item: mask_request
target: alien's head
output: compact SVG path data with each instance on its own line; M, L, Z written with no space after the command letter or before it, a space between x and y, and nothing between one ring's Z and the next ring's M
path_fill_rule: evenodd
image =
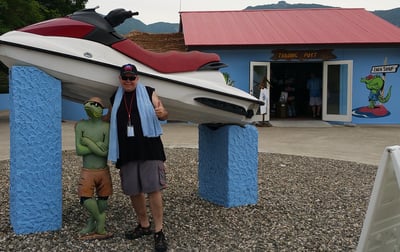
M100 97L93 97L84 102L84 108L88 116L93 119L97 118L101 118L103 114L104 104Z

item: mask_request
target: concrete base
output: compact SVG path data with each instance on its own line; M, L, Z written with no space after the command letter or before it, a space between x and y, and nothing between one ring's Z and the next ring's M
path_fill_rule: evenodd
M249 125L242 127L234 125L228 125L217 128L211 128L205 125L199 125L199 191L200 197L213 203L227 207L234 207L252 204L256 204L258 200L258 132L255 126Z
M61 144L62 140L61 129L61 85L60 81L49 76L35 67L29 67L15 66L10 69L10 197L10 219L13 230L18 234L24 234L61 229L62 219L62 157Z

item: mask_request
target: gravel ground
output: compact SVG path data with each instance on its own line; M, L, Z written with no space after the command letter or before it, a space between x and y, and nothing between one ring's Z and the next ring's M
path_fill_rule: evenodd
M226 208L210 203L198 197L197 186L198 149L176 148L167 150L167 176L169 187L164 192L165 215L164 220L164 227L171 251L354 251L357 245L373 185L377 167L370 165L336 160L267 153L259 153L259 199L256 205ZM80 172L81 160L73 151L64 151L63 156L63 222L61 230L27 235L17 235L13 233L9 218L9 161L0 161L0 251L153 251L153 240L152 236L129 242L123 238L123 232L136 226L128 198L121 193L117 170L112 170L114 193L109 202L107 229L115 235L112 239L97 241L77 241L77 234L86 222L86 213L80 205L76 192L77 180Z

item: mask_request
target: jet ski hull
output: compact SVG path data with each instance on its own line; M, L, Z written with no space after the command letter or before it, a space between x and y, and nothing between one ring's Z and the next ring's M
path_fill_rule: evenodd
M118 81L119 67L124 64L129 63L135 64L140 74L140 81L144 84L154 87L169 112L169 120L188 121L201 124L237 124L241 125L252 123L253 116L262 102L242 90L226 85L222 73L215 70L211 70L171 73L161 73L105 45L91 41L77 38L46 36L17 31L12 31L0 36L0 60L9 67L17 65L35 66L52 76L62 81L62 95L66 98L78 102L82 102L92 96L98 96L107 101L119 85Z

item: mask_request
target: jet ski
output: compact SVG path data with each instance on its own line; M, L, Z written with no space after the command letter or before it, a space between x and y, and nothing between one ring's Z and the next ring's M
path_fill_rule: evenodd
M169 120L191 122L201 124L235 124L244 125L252 122L257 110L263 102L249 94L237 88L227 85L224 76L218 69L226 66L217 54L194 51L183 52L173 51L158 53L143 49L134 42L117 33L114 28L138 13L121 9L112 10L105 16L96 12L96 8L81 10L67 16L36 23L20 29L8 32L0 36L0 60L7 66L34 66L62 81L62 94L64 98L77 102L83 102L93 96L99 96L105 101L109 101L109 97L114 93L118 86L119 67L129 62L137 66L141 83L154 87L169 112Z

